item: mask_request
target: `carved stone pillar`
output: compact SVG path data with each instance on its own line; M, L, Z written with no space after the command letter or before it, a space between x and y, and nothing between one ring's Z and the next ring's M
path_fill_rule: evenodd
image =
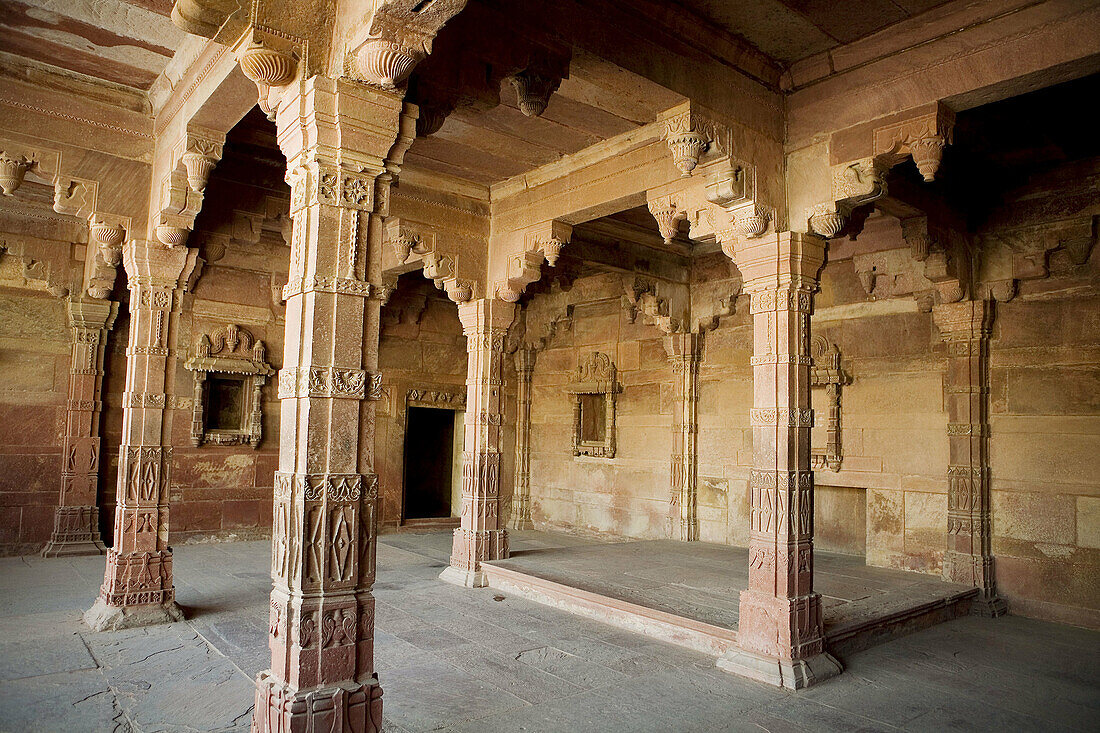
M117 315L118 304L112 301L84 298L69 300L69 314L73 337L66 417L66 431L62 450L61 487L53 534L42 555L47 557L103 554L107 551L100 538L97 501L101 443L100 438L100 415L106 339Z
M504 411L503 374L503 352L506 333L514 317L515 304L495 299L480 299L459 304L459 315L467 341L468 365L463 462L461 526L455 530L451 563L439 577L449 582L468 587L482 587L488 583L480 566L482 561L506 558L508 554L507 530L500 526L499 515L502 425Z
M154 241L130 241L124 247L123 259L130 291L130 321L122 434L118 472L117 499L113 547L108 551L105 578L98 600L83 618L94 630L115 629L182 619L182 614L175 602L172 578L172 553L168 543L169 511L168 494L171 459L170 430L165 411L175 367L175 341L184 286L196 262L197 252L184 247L169 248Z
M515 354L515 364L518 378L517 385L517 415L515 477L512 504L511 527L518 530L533 528L531 513L530 484L530 433L531 381L537 353L534 347L525 345L520 347Z
M813 591L813 475L810 469L810 380L809 327L813 296L824 257L825 241L812 235L785 232L772 237L743 241L736 249L735 260L745 279L745 289L750 295L754 329L753 357L754 405L750 412L753 441L754 465L750 475L749 587L740 594L738 647L720 659L717 666L754 679L793 689L805 687L842 671L838 662L825 652L820 595Z
M415 117L403 115L401 97L354 84L314 76L293 99L285 100L277 115L280 142L290 170L292 231L283 363L277 382L281 408L279 470L275 473L269 637L271 668L258 674L252 730L256 733L332 730L368 732L381 731L382 693L374 667L374 585L378 495L373 452L379 327L382 223L393 175L411 138ZM355 141L355 150L323 145L323 141Z
M988 616L999 616L1007 612L1006 603L997 595L991 541L991 522L988 437L989 433L989 340L994 314L991 301L981 300L941 304L933 307L933 318L947 344L948 364L944 398L948 414L947 432L949 445L947 550L945 555L943 573L946 580L978 587L982 592L972 605L973 612Z
M698 371L702 348L702 335L692 333L677 333L665 337L665 347L673 373L673 416L672 433L670 519L672 526L671 536L682 541L695 541L699 539L699 522L697 512Z

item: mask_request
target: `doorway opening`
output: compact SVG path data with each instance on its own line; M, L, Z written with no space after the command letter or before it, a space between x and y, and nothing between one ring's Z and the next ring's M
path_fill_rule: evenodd
M456 526L461 506L461 466L463 413L450 409L409 405L407 409L404 460L404 477L402 523L408 525L447 525Z

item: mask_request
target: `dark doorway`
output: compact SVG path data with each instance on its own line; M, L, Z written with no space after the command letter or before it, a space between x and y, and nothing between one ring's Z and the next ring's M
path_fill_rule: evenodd
M451 500L455 412L451 410L409 406L407 410L405 457L404 506L403 519L419 519L448 518L452 516Z

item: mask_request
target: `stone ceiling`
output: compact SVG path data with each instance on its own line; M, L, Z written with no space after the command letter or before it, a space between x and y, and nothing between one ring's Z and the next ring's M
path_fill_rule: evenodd
M786 65L810 56L862 38L927 10L945 4L946 0L811 0L673 0L730 33L745 39L776 61Z
M172 0L3 0L0 4L0 54L11 55L87 77L143 91L148 89L163 70L186 35L170 22Z

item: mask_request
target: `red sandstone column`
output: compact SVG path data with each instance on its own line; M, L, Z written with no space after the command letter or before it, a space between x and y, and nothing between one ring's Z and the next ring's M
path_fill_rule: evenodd
M513 529L533 529L531 513L530 484L530 433L531 383L537 352L534 346L522 345L515 354L515 364L518 378L517 389L516 465L512 505L511 525Z
M683 541L695 541L699 539L699 526L697 508L697 450L698 422L697 418L699 362L702 350L702 335L693 333L676 333L665 337L665 348L673 373L674 386L672 435L670 517L672 526L671 537Z
M73 338L66 418L66 431L62 450L61 489L53 533L42 554L46 557L104 554L107 550L100 539L97 499L100 458L100 416L106 339L117 315L118 304L113 301L83 298L69 300L69 315Z
M157 241L127 241L122 255L130 292L130 326L125 389L123 396L124 414L118 473L117 500L113 547L108 551L105 578L98 600L83 618L94 630L114 629L178 620L183 617L174 599L171 550L168 544L169 513L168 493L171 459L170 428L164 412L175 366L175 337L185 283L196 262L197 251L179 246L170 248Z
M753 433L754 466L750 479L749 587L740 594L738 647L717 661L719 668L787 688L802 688L841 672L840 664L825 652L820 596L813 589L813 476L810 466L810 382L809 329L813 295L818 285L817 277L824 260L825 241L813 235L787 232L737 243L735 260L745 280L745 291L750 294L754 328L753 374L755 403L749 414Z
M277 116L280 144L288 161L293 229L286 299L286 329L283 367L278 377L281 406L279 469L275 476L269 640L272 667L258 676L253 732L332 731L358 732L381 731L382 697L373 658L375 552L377 528L377 477L373 470L374 423L381 285L380 267L382 227L392 178L414 134L415 114L403 114L401 97L353 82L314 77L284 99Z
M507 530L501 527L499 520L501 441L504 406L503 379L503 352L506 333L514 317L515 304L495 299L481 299L459 304L459 315L468 343L467 407L465 411L461 524L455 532L450 566L439 577L449 582L468 587L483 587L488 582L480 566L482 561L506 558L508 554Z
M949 443L947 547L943 572L945 579L979 588L982 592L972 605L973 611L985 616L1000 616L1007 612L1007 606L997 594L991 543L991 515L989 486L988 421L989 381L989 339L994 315L992 302L982 300L940 304L933 308L933 318L947 344L948 369L945 384L945 402L948 413L948 439Z

